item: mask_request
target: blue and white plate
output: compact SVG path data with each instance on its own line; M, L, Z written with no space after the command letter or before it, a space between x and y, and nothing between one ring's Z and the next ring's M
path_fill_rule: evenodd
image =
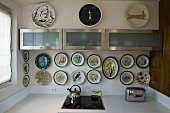
M72 75L72 79L74 83L74 84L79 85L84 83L85 79L85 75L83 71L79 70L76 70L72 72L71 77Z

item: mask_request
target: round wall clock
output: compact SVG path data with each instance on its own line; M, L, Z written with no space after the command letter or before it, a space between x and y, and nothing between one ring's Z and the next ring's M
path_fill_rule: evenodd
M88 27L91 27L96 25L100 22L102 15L100 8L96 5L94 4L87 4L82 7L81 8L79 12L79 18L82 23Z

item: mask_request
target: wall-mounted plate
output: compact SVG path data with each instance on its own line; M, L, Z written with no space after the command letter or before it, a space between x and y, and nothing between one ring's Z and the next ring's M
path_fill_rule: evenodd
M39 54L36 58L35 61L36 66L40 69L46 69L50 66L51 62L51 59L49 55L44 53Z
M136 79L139 84L145 85L149 84L151 78L149 72L145 71L142 71L138 73Z
M55 57L54 60L55 64L59 67L65 67L66 66L68 62L68 58L66 54L62 53L58 53Z
M71 74L74 84L79 85L84 83L86 77L85 76L83 71L80 70L76 70L71 73Z
M131 6L130 4L125 13L125 20L129 26L136 28L139 28L145 26L148 22L150 18L150 16L149 9L143 4L139 2L134 2L136 3L132 3Z
M79 12L79 19L83 25L88 26L86 27L91 27L97 25L100 21L102 17L102 14L100 9L97 5L93 4L86 4L82 7L81 8Z
M128 69L132 67L134 65L135 61L132 55L127 54L123 56L122 57L120 61L121 66L124 68Z
M56 72L55 73L53 77L53 78L56 84L60 85L64 85L67 81L68 79L67 74L63 71L60 70Z
M95 54L93 54L89 56L87 60L87 63L89 67L94 68L98 68L101 64L101 60L99 56Z
M29 71L29 64L28 63L24 63L23 66L23 70L24 74L27 74Z
M29 59L29 52L26 50L22 52L24 53L22 54L24 62L27 62Z
M84 57L83 54L77 52L73 54L71 58L71 60L73 64L73 65L78 66L79 66L83 65L84 61Z
M44 70L41 70L37 72L35 76L35 81L40 85L47 85L51 82L51 78L52 78L50 73L48 71Z
M30 79L28 75L25 75L23 78L23 82L22 80L24 87L27 87L29 85Z
M87 79L90 83L94 84L98 84L101 80L102 77L101 76L100 72L96 70L90 70L87 75Z
M121 83L125 85L129 85L133 83L134 79L134 76L132 72L128 71L126 71L122 72L122 74L120 75L120 79Z
M149 66L150 62L149 57L147 55L143 54L142 54L138 56L136 60L136 63L138 67L143 68L147 68Z
M117 60L113 57L109 56L111 57L107 57L104 61L102 67L103 73L106 78L111 79L115 78L117 75L119 70L119 66Z
M34 24L35 24L40 27L48 27L52 25L55 19L55 12L54 10L49 4L45 3L41 3L39 4L38 4L34 7L32 11L31 18Z

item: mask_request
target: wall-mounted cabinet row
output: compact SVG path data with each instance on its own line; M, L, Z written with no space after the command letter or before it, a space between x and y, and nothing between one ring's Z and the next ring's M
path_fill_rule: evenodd
M160 50L161 48L161 35L158 31L144 30L123 30L103 29L20 29L20 49L23 50L34 50L47 49L68 50Z

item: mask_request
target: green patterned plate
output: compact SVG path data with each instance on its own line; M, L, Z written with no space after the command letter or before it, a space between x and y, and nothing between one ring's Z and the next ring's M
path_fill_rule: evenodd
M50 66L51 62L51 59L49 55L44 53L39 54L36 58L35 61L36 66L40 69L46 69Z

